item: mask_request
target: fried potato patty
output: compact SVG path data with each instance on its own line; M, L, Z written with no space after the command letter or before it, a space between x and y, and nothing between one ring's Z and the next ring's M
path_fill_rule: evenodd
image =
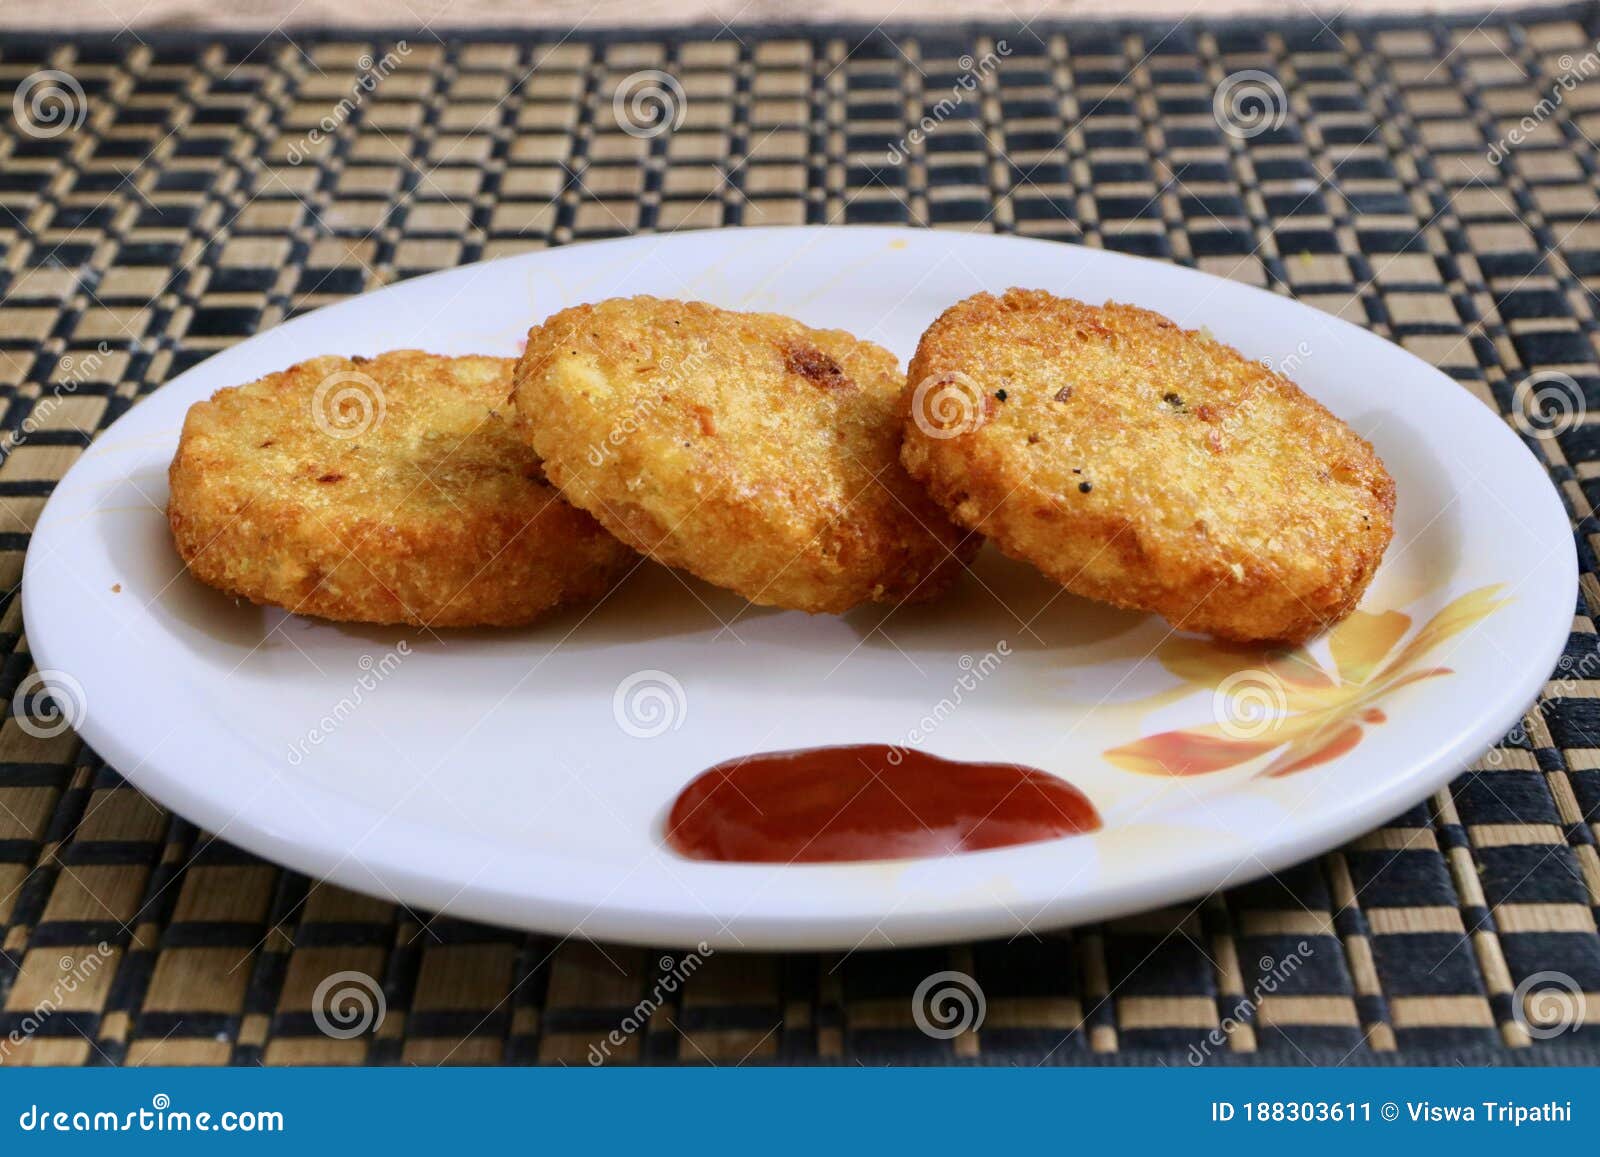
M1369 583L1392 536L1394 484L1371 446L1282 375L1200 332L1186 331L1155 312L1117 303L1098 307L1036 291L1009 290L1002 298L980 293L949 308L924 335L910 367L904 463L959 524L990 537L1005 553L1031 563L1074 593L1129 608L1160 613L1177 626L1237 641L1301 642L1352 611Z
M373 358L318 357L240 387L225 389L190 408L170 472L169 520L178 551L192 573L207 584L256 602L335 620L439 626L522 624L561 602L599 596L635 556L582 513L565 503L543 477L537 456L499 413L508 407L514 359L443 356L400 350Z
M865 601L896 602L933 597L949 584L974 549L899 464L904 380L892 353L841 331L816 331L784 316L726 311L706 304L638 297L563 310L532 330L517 372L516 407L553 483L624 543L760 604L817 612L842 612Z

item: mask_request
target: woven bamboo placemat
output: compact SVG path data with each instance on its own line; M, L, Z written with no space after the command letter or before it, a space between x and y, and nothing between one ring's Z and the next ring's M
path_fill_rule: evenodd
M775 223L903 222L1016 232L1153 255L1292 294L1398 341L1503 413L1530 372L1559 371L1599 401L1594 286L1600 275L1596 132L1600 81L1560 82L1596 61L1597 10L1424 22L1307 21L1270 32L1251 25L1035 25L1029 28L774 29L415 36L380 85L335 112L399 45L374 34L79 39L9 33L0 49L0 92L27 88L44 69L67 75L82 94L60 133L19 103L0 125L1 566L5 575L0 743L0 1061L56 1064L587 1063L614 1030L617 1062L1188 1063L1595 1062L1592 1027L1549 1034L1525 1005L1554 978L1590 1027L1600 1015L1600 757L1592 502L1600 471L1600 426L1584 420L1554 438L1529 438L1574 514L1584 574L1564 666L1521 728L1450 787L1375 833L1278 877L1188 906L1011 942L851 955L715 955L687 971L673 954L559 941L440 918L330 887L256 859L160 810L22 696L32 668L14 584L44 498L96 431L180 370L282 318L411 275L505 253L636 231ZM687 117L675 131L644 139L619 130L612 97L622 79L647 68L670 72L684 87ZM1219 83L1244 69L1269 73L1287 94L1283 124L1248 138L1221 131L1212 104ZM968 973L987 1000L982 1027L947 1040L918 1029L911 996L940 970ZM374 977L384 1014L371 1030L343 1040L313 1005L333 976ZM1003 38L1009 53L900 166L884 161L893 143ZM1491 154L1527 116L1537 120L1497 164ZM1303 960L1282 982L1265 983L1291 954Z

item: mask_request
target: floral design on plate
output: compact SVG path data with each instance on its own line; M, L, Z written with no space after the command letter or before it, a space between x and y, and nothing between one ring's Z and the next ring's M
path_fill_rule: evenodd
M1360 744L1366 726L1381 724L1388 718L1378 703L1405 685L1451 674L1449 666L1422 666L1422 660L1444 643L1496 611L1508 601L1498 595L1503 583L1471 590L1444 607L1407 639L1413 619L1402 611L1356 612L1327 633L1331 670L1304 648L1270 650L1232 647L1196 637L1173 636L1156 651L1166 669L1193 688L1212 691L1214 724L1163 732L1105 751L1105 759L1125 770L1154 775L1192 776L1224 771L1273 752L1282 752L1256 774L1273 778L1289 775L1332 761Z

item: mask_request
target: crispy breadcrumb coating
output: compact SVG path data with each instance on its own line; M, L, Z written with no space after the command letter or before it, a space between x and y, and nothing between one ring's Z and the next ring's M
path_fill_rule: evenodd
M1036 291L1011 290L999 298L982 293L950 307L925 333L910 367L904 463L960 525L989 536L1005 553L1031 563L1074 593L1129 608L1160 613L1176 626L1238 641L1302 642L1354 610L1393 535L1394 483L1370 445L1281 374L1200 332L1186 331L1155 312L1116 303L1098 307Z
M561 602L598 597L635 557L546 483L536 456L503 418L511 385L513 359L438 356L417 351L395 351L372 358L317 357L241 387L225 389L190 408L170 473L169 521L179 554L200 581L255 602L336 620L443 627L522 624Z
M727 311L706 304L637 297L566 309L532 330L517 372L516 407L553 483L618 538L646 554L763 604L817 612L842 612L865 601L896 602L933 597L946 588L975 549L902 469L899 459L903 378L893 354L843 331L815 331L785 316Z

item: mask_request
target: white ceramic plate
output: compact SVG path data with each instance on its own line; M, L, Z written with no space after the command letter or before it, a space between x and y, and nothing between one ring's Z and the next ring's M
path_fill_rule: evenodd
M442 272L317 311L218 354L142 402L100 437L59 484L35 531L25 569L24 616L35 661L81 735L142 791L229 841L318 877L406 904L555 933L664 945L846 949L997 935L1078 922L1188 898L1300 861L1375 826L1437 789L1507 730L1539 691L1569 632L1577 572L1570 526L1548 477L1500 417L1446 376L1376 336L1285 298L1161 263L1037 240L897 229L796 228L700 232L573 246ZM1281 674L1169 632L1160 621L1089 605L988 549L955 595L931 608L818 617L772 611L648 564L599 607L570 610L530 630L439 634L333 625L236 604L185 576L165 528L166 471L187 406L211 393L320 353L369 354L396 347L514 355L528 326L566 305L639 292L787 313L815 326L847 328L908 358L923 327L956 299L1011 285L1147 305L1278 365L1376 444L1398 483L1396 541L1336 656L1325 638ZM661 819L678 789L708 765L752 752L855 742L913 743L944 757L1030 764L1071 779L1097 804L1106 826L1094 835L938 859L845 865L757 866L686 862L662 847ZM1158 773L1188 730L1209 728L1227 767L1182 778ZM1263 775L1289 740L1324 763L1290 776Z

